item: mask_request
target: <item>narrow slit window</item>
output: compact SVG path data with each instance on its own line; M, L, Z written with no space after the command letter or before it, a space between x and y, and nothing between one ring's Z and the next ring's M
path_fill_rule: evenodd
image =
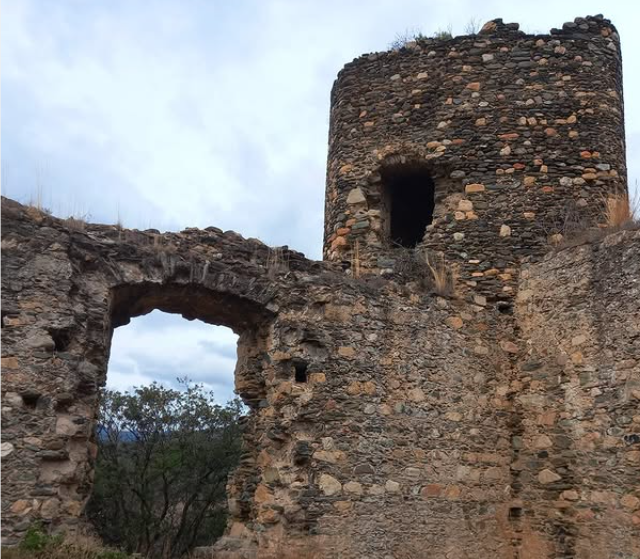
M300 383L306 383L307 381L308 371L307 373L308 366L307 362L302 360L296 360L293 362L294 372L294 376L295 382Z
M428 171L420 166L408 166L404 165L387 169L382 173L385 191L387 227L390 240L393 244L409 248L417 246L423 239L427 226L432 222L435 203L434 196L435 192L434 183Z

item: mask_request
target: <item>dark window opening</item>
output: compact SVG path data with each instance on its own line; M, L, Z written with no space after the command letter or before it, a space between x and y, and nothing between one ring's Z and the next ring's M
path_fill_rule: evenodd
M518 507L511 507L509 510L509 517L512 518L521 518L523 514L523 512L522 508Z
M5 325L5 319L10 318L10 313L3 310L1 311L0 312L0 323L1 327L4 327Z
M30 409L36 409L38 403L42 394L34 392L28 391L21 394L22 399L25 406Z
M308 365L306 361L302 360L294 360L293 364L294 370L294 376L295 382L300 383L307 383L307 373Z
M71 341L71 330L67 328L57 329L58 328L49 329L49 333L54 342L56 352L62 352L66 351Z
M423 239L427 226L432 222L435 203L434 195L435 191L433 180L425 168L420 166L400 166L386 169L382 174L385 191L389 237L392 243L405 247L412 248L418 245Z
M513 313L513 307L511 303L502 301L499 301L496 306L497 306L497 309L500 313L505 314L512 315Z
M68 393L60 393L56 395L55 402L55 407L56 411L64 412L68 410L69 406L74 403L74 398L72 394Z

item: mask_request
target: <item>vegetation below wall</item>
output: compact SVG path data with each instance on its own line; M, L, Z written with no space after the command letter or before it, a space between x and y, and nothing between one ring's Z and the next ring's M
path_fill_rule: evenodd
M17 548L3 549L3 557L11 559L126 559L132 556L165 559L185 556L195 546L212 544L223 532L226 525L227 509L225 487L229 473L239 462L241 441L239 421L242 405L238 399L223 406L216 404L212 394L199 385L190 385L183 379L184 390L172 390L156 384L138 388L129 393L105 390L101 399L96 436L98 448L94 491L85 511L102 540L114 549L104 547L93 539L76 536L66 539L61 535L51 536L42 524L33 524Z
M130 559L130 555L120 551L106 548L88 538L75 538L71 540L66 540L61 536L49 536L40 524L34 524L27 532L19 547L2 549L2 558L7 559Z
M136 389L130 393L106 390L101 399L97 432L98 450L94 491L86 511L98 533L106 543L146 557L180 557L195 546L212 544L222 533L226 525L227 509L225 489L229 473L237 465L240 454L240 434L239 419L242 408L239 399L224 406L216 405L211 393L182 381L185 389L181 391L163 387L157 384Z

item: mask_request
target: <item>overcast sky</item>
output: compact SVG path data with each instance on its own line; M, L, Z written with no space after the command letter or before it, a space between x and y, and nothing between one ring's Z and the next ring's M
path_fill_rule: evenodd
M3 0L0 36L2 59L2 194L23 202L36 199L40 189L43 205L62 217L72 214L99 222L122 222L126 227L171 230L212 225L261 239L271 245L288 245L320 259L330 87L341 66L363 53L385 50L397 34L409 29L429 34L451 26L454 34L461 34L470 17L483 22L496 17L519 23L526 32L544 32L576 17L602 12L615 23L622 37L629 175L630 184L636 186L640 171L640 35L637 31L640 3L636 0L539 0L535 2L492 0L230 0ZM155 312L115 331L108 381L111 386L122 388L155 380L170 382L179 374L207 382L224 400L232 391L235 337L230 331Z

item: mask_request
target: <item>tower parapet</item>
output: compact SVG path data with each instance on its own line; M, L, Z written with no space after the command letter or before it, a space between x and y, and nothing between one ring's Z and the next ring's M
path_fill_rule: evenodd
M528 35L499 19L488 22L478 34L445 40L429 39L410 42L399 50L365 55L344 66L332 89L325 215L324 259L350 264L357 256L359 268L381 273L392 272L401 246L438 252L458 267L461 282L492 297L509 297L513 290L512 270L524 257L541 255L552 240L573 224L584 226L598 221L605 196L626 191L621 55L618 32L608 19L599 16L580 18L544 35Z

